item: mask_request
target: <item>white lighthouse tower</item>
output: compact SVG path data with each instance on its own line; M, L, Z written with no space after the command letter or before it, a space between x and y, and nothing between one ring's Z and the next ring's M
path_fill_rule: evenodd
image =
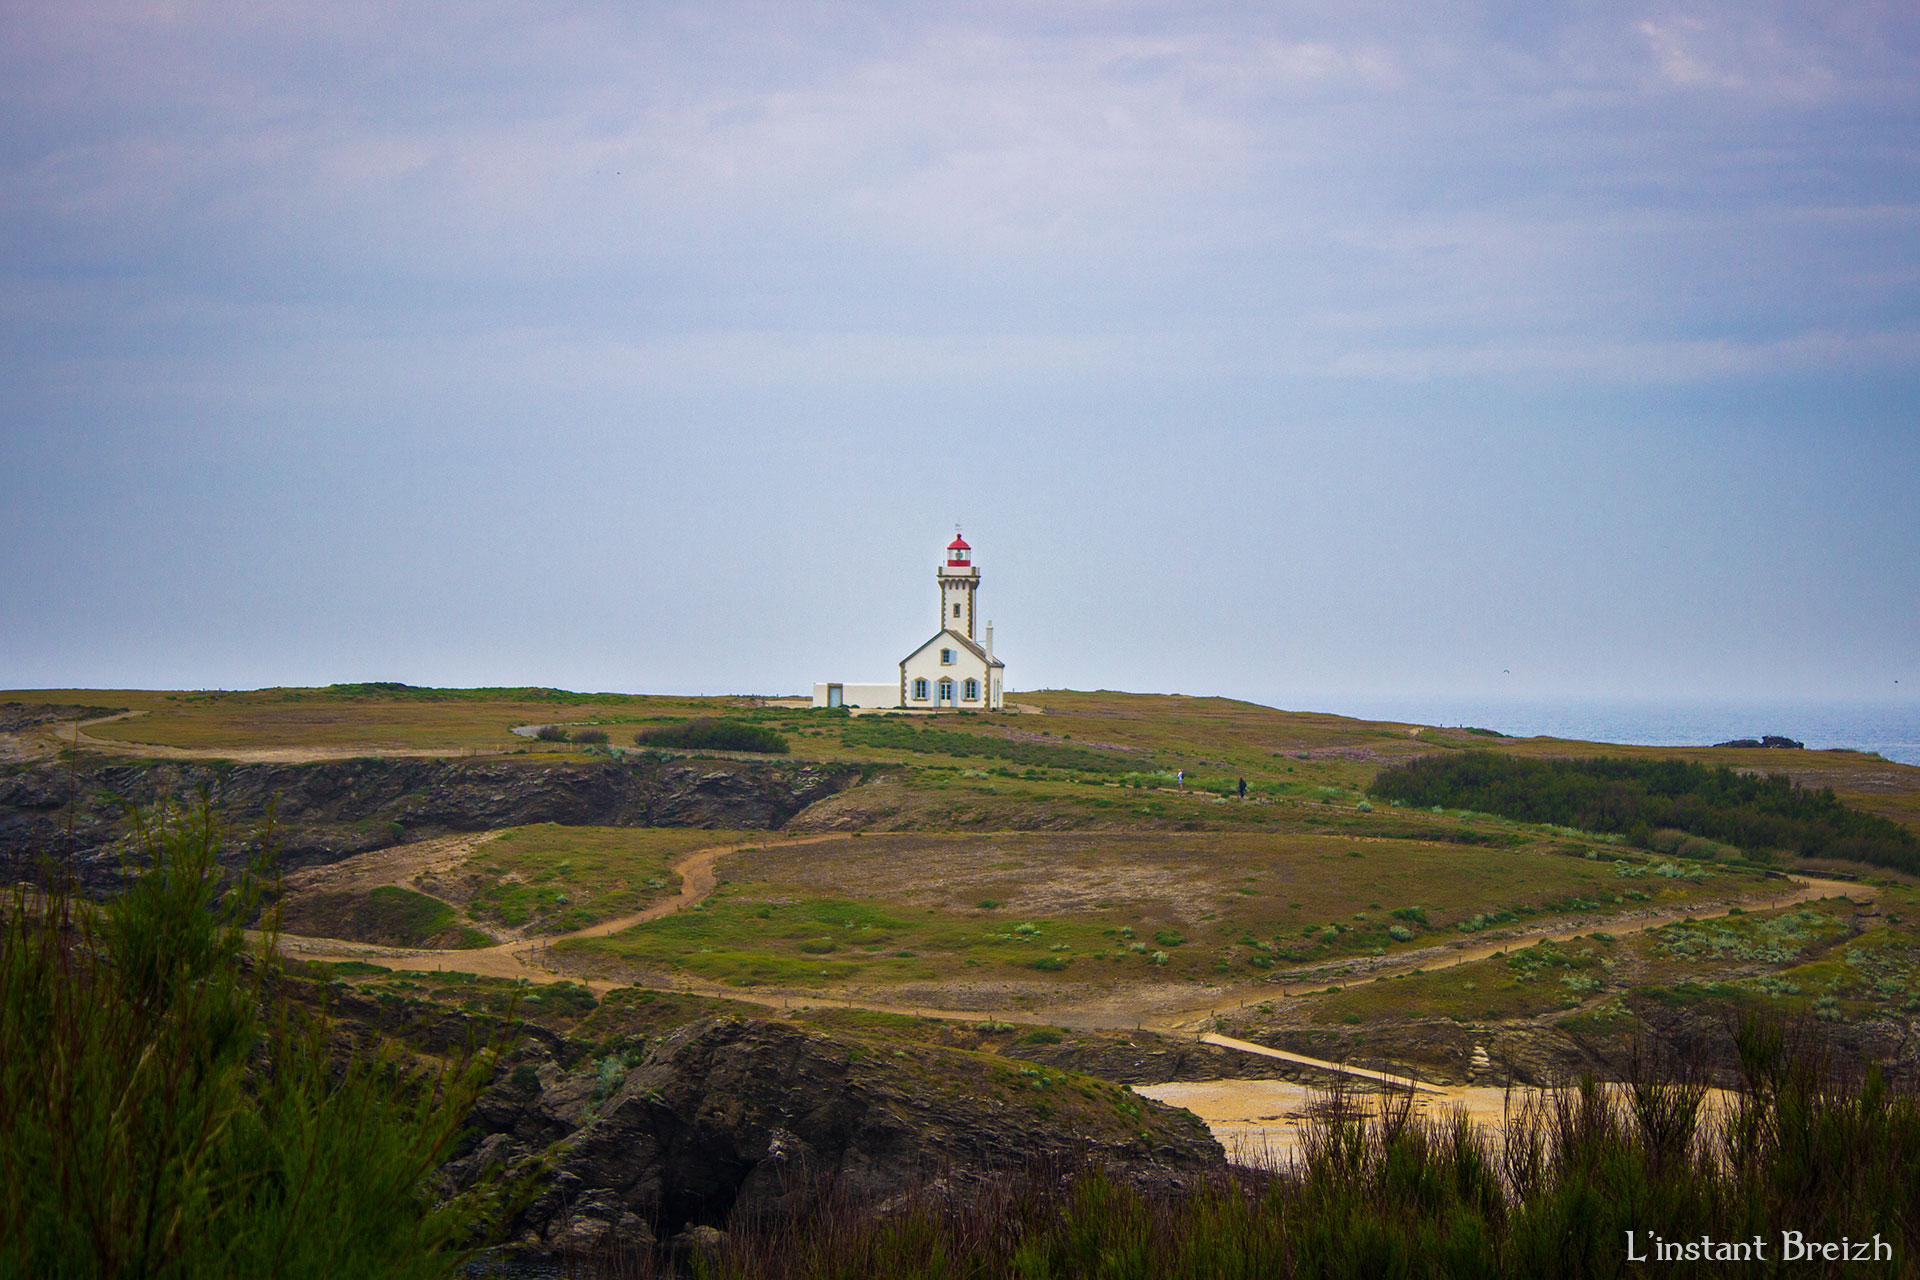
M941 593L943 630L951 630L970 639L977 639L975 620L975 597L979 583L979 573L971 562L971 548L956 530L956 537L946 548L947 558L937 571L936 579Z

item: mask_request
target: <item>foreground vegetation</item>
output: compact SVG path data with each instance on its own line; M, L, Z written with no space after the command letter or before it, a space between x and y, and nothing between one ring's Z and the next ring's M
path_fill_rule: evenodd
M218 861L222 835L204 805L197 813L142 828L150 870L102 910L62 889L15 892L0 941L0 1276L446 1276L489 1207L485 1194L435 1203L428 1186L489 1071L485 1055L424 1074L391 1050L368 1049L337 1059L325 1019L285 996L273 956L247 958L243 927L259 900L259 871L225 886Z
M849 1276L1125 1280L1177 1278L1607 1277L1631 1273L1628 1231L1641 1260L1655 1256L1655 1241L1766 1245L1758 1263L1737 1256L1671 1265L1677 1275L1914 1275L1920 1254L1920 1100L1875 1076L1845 1081L1826 1071L1816 1045L1774 1023L1748 1021L1739 1035L1741 1079L1737 1089L1718 1097L1682 1065L1644 1063L1634 1079L1616 1088L1585 1081L1544 1095L1508 1116L1504 1145L1458 1116L1422 1116L1403 1095L1363 1113L1337 1095L1308 1130L1301 1162L1277 1173L1238 1171L1179 1196L1152 1196L1130 1189L1102 1170L1031 1170L961 1196L929 1188L884 1212L836 1197L829 1182L783 1221L740 1222L695 1269L703 1277L810 1280ZM1786 1257L1792 1232L1804 1241L1865 1243L1867 1260L1838 1268ZM662 1260L650 1255L601 1259L610 1274L665 1275Z

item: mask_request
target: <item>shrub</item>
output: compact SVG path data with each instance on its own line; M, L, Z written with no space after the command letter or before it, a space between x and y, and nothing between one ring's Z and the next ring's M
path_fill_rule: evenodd
M220 829L204 800L196 812L135 823L151 867L104 909L79 900L66 884L13 894L0 935L0 1163L7 1173L0 1201L1 1274L197 1276L308 1275L452 1276L486 1203L478 1194L432 1205L430 1185L492 1066L486 1053L424 1076L396 1049L339 1056L327 1022L293 1000L295 981L282 976L270 918L264 955L247 960L245 926L259 902L266 861L258 859L230 886L223 883Z
M608 742L608 735L606 731L598 728L586 728L573 732L572 741L588 744L604 744Z
M544 725L535 730L534 736L537 740L547 742L562 742L567 741L569 737L568 732L564 727L557 725Z
M1692 850L1703 853L1729 844L1754 857L1781 848L1806 856L1856 860L1908 871L1920 869L1920 836L1890 820L1843 804L1831 790L1800 787L1784 774L1761 776L1676 759L1654 760L1607 757L1541 760L1481 751L1418 758L1383 770L1369 787L1370 795L1409 805L1471 809L1525 821L1622 836L1633 846L1683 848L1679 833L1696 838Z
M1154 942L1163 947L1183 945L1187 940L1183 935L1173 930L1159 930L1154 933L1153 938Z
M675 724L639 731L634 736L635 744L643 746L686 749L727 750L775 754L783 754L789 751L787 740L775 731L744 721L704 717Z
M803 952L810 954L826 954L836 950L836 944L831 938L823 937L804 941L799 944L799 949Z

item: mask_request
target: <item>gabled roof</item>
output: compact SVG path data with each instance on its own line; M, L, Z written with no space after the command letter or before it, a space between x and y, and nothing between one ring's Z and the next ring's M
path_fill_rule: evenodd
M944 637L949 638L992 668L1004 668L1004 663L996 658L990 658L982 647L972 640L956 632L943 629L921 645L912 650L899 664L902 668L910 660Z

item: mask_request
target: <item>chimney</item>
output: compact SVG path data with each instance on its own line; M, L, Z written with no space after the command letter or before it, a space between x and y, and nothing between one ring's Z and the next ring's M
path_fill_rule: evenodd
M993 656L993 624L989 619L985 625L984 638L984 646L987 657L990 661Z

